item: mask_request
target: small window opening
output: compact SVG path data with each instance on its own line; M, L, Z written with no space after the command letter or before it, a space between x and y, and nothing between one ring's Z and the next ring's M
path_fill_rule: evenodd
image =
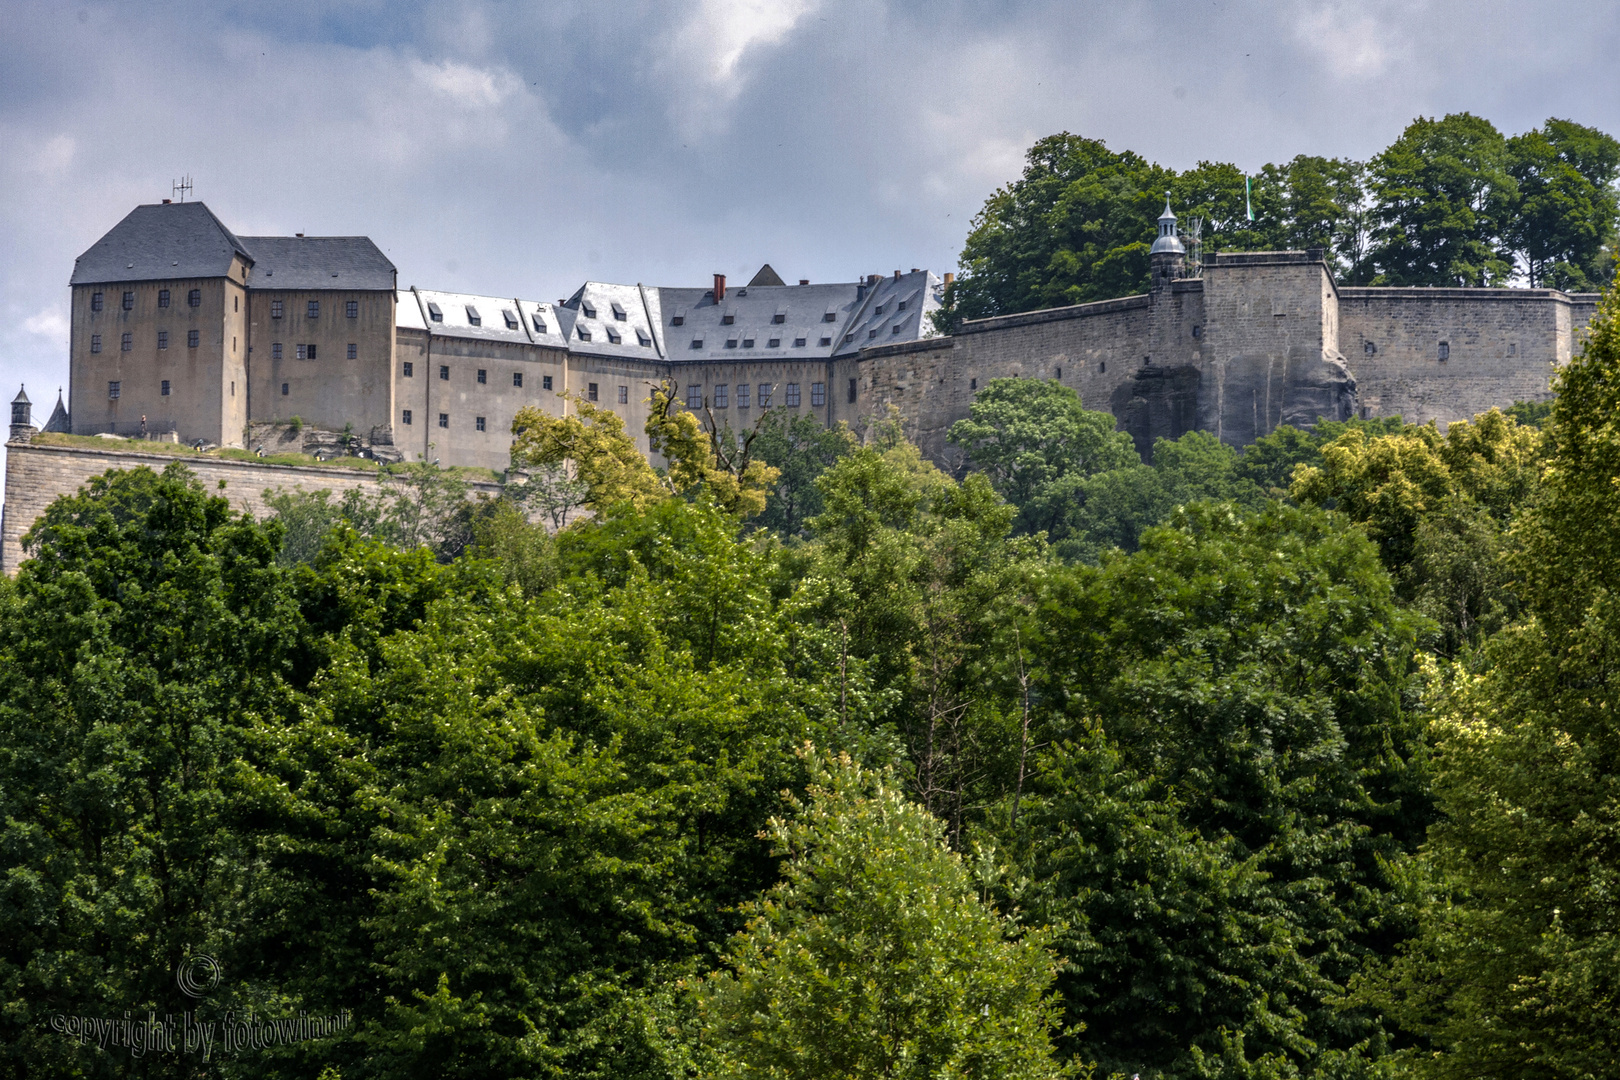
M628 404L628 385L621 385L617 387L618 397L618 404Z
M1448 341L1441 341L1438 345L1438 360L1445 361L1449 359L1450 350Z
M587 399L594 402L599 400L599 388L597 383L592 382L588 384Z
M610 305L615 321L624 321L628 318L625 310L621 303L617 301L613 301Z
M439 322L443 322L443 312L439 305L435 302L429 301L428 306L430 321Z
M476 376L476 382L479 384L487 384L487 369L477 369Z
M481 316L477 308L472 305L465 305L466 314L470 325L475 326L481 326Z
M553 389L553 376L546 375L542 377L542 388L549 391Z

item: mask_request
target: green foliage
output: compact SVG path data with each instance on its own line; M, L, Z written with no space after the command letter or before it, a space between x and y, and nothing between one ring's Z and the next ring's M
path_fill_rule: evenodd
M1582 291L1600 287L1613 276L1619 208L1620 143L1600 131L1558 119L1509 140L1483 119L1462 113L1414 120L1394 143L1367 163L1303 155L1247 173L1235 163L1204 161L1179 174L1128 151L1111 151L1100 141L1062 133L1038 140L1028 151L1023 176L992 194L974 219L959 260L959 272L934 319L935 329L949 333L958 321L1144 293L1150 288L1148 251L1168 191L1185 242L1196 220L1203 250L1320 250L1340 282L1361 285L1500 285L1523 274L1533 285Z
M989 381L970 404L970 416L951 425L949 440L966 451L970 463L987 476L998 494L1020 509L1013 531L1028 535L1044 531L1059 538L1075 482L1097 473L1139 463L1130 435L1116 430L1113 414L1085 410L1078 393L1062 384L1043 380L997 379Z
M1419 890L1419 936L1396 963L1362 985L1362 1000L1384 1009L1421 1039L1409 1055L1413 1075L1440 1077L1539 1075L1576 1078L1610 1072L1620 1037L1615 1011L1618 907L1614 869L1620 865L1620 740L1613 718L1618 705L1613 653L1620 617L1616 609L1616 513L1620 511L1620 445L1613 420L1620 405L1620 344L1615 293L1610 289L1583 353L1560 373L1548 433L1553 447L1541 499L1523 513L1514 530L1524 547L1512 560L1525 582L1527 618L1487 643L1487 669L1472 678L1458 671L1439 703L1436 791L1446 816L1432 831Z
M694 987L705 1047L715 1054L717 1077L823 1078L1054 1077L1074 1074L1078 1065L1059 1066L1051 1058L1050 1038L1060 1005L1049 992L1057 966L1045 947L1049 934L1025 932L984 903L971 866L945 845L940 821L903 797L889 776L866 772L847 757L815 764L808 799L793 802L793 815L769 822L775 854L785 857L781 881L747 909L753 918L727 951L727 968Z
M1070 926L1059 945L1067 963L1058 983L1071 1018L1088 1024L1071 1047L1109 1070L1178 1076L1327 1074L1380 1049L1383 1039L1376 1015L1342 1009L1332 1001L1353 974L1403 937L1396 867L1416 848L1430 819L1420 721L1411 714L1416 626L1399 608L1373 545L1341 516L1274 505L1251 517L1229 505L1203 504L1144 534L1140 552L1054 577L1035 640L1040 738L1056 745L1042 760L1027 816L1006 842L1028 853L1028 876L1042 885L1034 906L1039 922Z
M10 1075L90 1075L106 1064L50 1030L45 1018L57 1011L106 1016L179 1013L190 1006L172 979L177 962L193 952L208 953L230 967L242 960L239 936L260 853L248 828L253 799L243 760L253 756L261 725L284 707L299 619L284 574L275 565L280 529L231 514L226 499L210 495L177 463L159 474L144 468L111 472L50 506L24 540L32 554L0 601L0 848L6 852L0 920L0 1059Z
M844 424L830 429L812 414L773 409L766 413L753 446L753 454L761 461L779 470L779 475L768 497L766 508L753 522L759 528L772 530L782 537L808 537L809 521L822 512L823 502L815 481L829 468L856 448L859 443Z

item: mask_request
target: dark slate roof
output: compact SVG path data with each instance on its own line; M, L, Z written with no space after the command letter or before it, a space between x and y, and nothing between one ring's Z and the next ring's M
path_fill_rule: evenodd
M394 290L396 286L396 267L368 237L243 237L242 241L252 253L255 261L249 280L249 287L259 289L293 289Z
M141 205L136 208L77 259L70 285L164 279L225 276L235 255L241 255L251 264L254 260L248 249L202 202Z
M65 407L60 390L58 400L43 430L47 432L71 434L71 426L69 414Z
M763 265L760 269L748 283L748 287L765 286L782 286L786 284L768 263Z

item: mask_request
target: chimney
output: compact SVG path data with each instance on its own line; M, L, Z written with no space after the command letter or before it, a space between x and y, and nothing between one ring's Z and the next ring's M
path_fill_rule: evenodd
M875 286L881 279L882 275L878 274L868 274L867 284L870 286Z
M303 238L305 234L301 232L299 232L294 235L298 238Z
M894 272L894 279L898 280L902 277L900 269L896 269Z
M804 286L810 284L809 279L799 279L798 285Z
M943 282L946 287L948 287L952 285L954 281L954 272L945 272L943 276Z
M713 275L714 285L713 289L715 302L717 305L724 300L726 287L726 275L717 273Z
M162 205L171 205L172 200L165 197L162 201Z
M914 273L921 272L918 270L920 269L915 267L910 269L910 273Z

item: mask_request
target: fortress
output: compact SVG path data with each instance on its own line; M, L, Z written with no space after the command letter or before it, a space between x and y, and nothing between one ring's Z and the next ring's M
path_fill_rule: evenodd
M1151 289L1144 295L966 322L949 335L934 335L929 318L949 280L917 268L845 283L787 285L768 264L743 286L661 287L590 282L556 303L398 287L396 269L368 237L237 237L201 202L138 206L77 260L71 277L70 410L60 400L45 429L76 434L112 434L250 448L297 416L308 448L347 431L368 456L506 469L512 417L525 405L563 413L570 394L618 412L643 445L649 384L673 382L681 401L736 429L748 429L767 408L811 413L827 424L858 422L895 404L926 454L953 467L946 435L981 386L1000 376L1051 379L1075 388L1089 408L1108 408L1147 458L1155 439L1201 429L1239 447L1285 423L1393 415L1443 424L1516 401L1545 399L1553 369L1571 358L1599 296L1533 289L1340 287L1320 252L1223 252L1190 267L1168 204L1151 251ZM8 466L4 566L15 568L14 538L23 532ZM13 416L12 445L28 441L33 427Z

